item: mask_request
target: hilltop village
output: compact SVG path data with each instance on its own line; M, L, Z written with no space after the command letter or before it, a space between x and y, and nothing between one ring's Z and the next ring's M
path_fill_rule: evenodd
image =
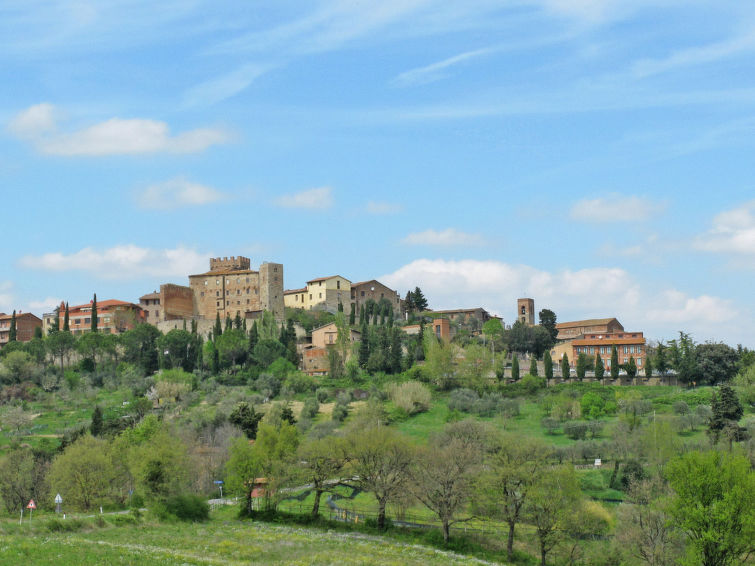
M29 312L0 313L0 348L9 341L11 326L15 329L15 340L25 342L41 331L43 335L67 326L75 337L92 331L93 309L96 309L97 332L107 334L120 334L142 323L150 324L165 333L175 329L192 328L195 333L205 337L211 336L218 323L230 327L233 323L246 329L268 312L278 324L285 325L288 318L293 320L299 369L309 375L327 375L330 369L329 352L338 341L338 328L331 315L342 312L350 327L349 342L361 342L361 324L391 324L410 336L417 336L426 325L440 339L450 341L460 332L479 337L488 321L498 321L501 329L506 328L503 318L490 314L484 307L435 310L428 308L420 289L409 290L403 299L398 291L376 280L353 282L341 275L323 276L310 279L302 288L284 289L284 264L265 262L253 270L250 258L242 256L209 258L209 271L188 275L189 285L162 283L158 289L139 297L138 302L110 299L76 305L63 302L52 312L44 313L41 318ZM602 359L604 372L611 370L612 350L616 346L619 365L634 364L635 372L645 369L647 356L646 339L641 331L626 331L616 318L589 319L556 323L553 311L541 311L540 323L551 324L551 340L522 350L523 355L532 354L539 358L547 348L552 359L559 361L567 360L571 375L576 370L579 356ZM534 328L536 312L534 298L521 298L517 300L514 324ZM300 311L309 313L308 324L301 321ZM566 377L561 363L556 371ZM414 299L414 293L418 293L419 305ZM505 376L512 377L510 367Z

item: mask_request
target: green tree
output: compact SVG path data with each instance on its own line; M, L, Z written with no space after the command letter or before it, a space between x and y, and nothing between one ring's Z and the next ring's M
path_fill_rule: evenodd
M561 375L563 379L570 379L570 366L567 354L564 353L561 360Z
M536 376L538 375L538 370L537 361L536 357L532 356L531 358L529 371L529 375Z
M544 373L545 377L549 380L553 378L553 363L551 355L549 351L545 351L543 355L544 369Z
M667 357L667 346L660 341L656 348L654 365L658 371L661 375L665 375L669 368L669 363Z
M242 329L228 329L214 341L219 354L221 362L225 367L232 367L243 362L248 352L249 343Z
M188 372L193 371L197 358L197 352L199 348L199 341L197 336L186 330L176 329L172 329L165 334L158 337L156 341L156 345L160 367L164 369L180 368Z
M61 375L64 370L64 360L70 353L74 347L75 340L70 331L63 330L50 335L45 339L45 343L48 350L53 357L58 359L60 363Z
M316 518L319 514L320 502L322 494L328 492L336 487L340 476L346 464L345 446L343 439L333 436L313 439L299 445L296 459L302 475L302 480L311 485L314 492L314 500L311 515Z
M653 371L653 364L651 356L647 356L645 360L645 365L644 370L646 379L650 379L652 377Z
M601 357L599 351L596 355L594 364L595 368L595 378L600 381L603 379L605 370L603 361Z
M584 353L580 353L577 358L576 367L576 376L579 381L583 381L587 370L589 369L589 360L588 356Z
M97 297L95 292L91 307L91 332L96 333L98 330L98 316Z
M513 560L513 548L516 526L521 522L524 508L531 489L547 465L548 448L542 442L525 437L518 437L511 435L503 435L500 439L488 465L477 481L472 506L473 511L487 517L504 521L508 526L507 551L509 560Z
M430 378L435 385L441 389L448 389L453 383L456 376L455 371L455 358L456 346L437 339L430 328L425 328L423 338L423 346L425 358L425 367Z
M92 413L90 428L89 429L92 436L97 437L102 434L103 426L103 413L101 408L98 404L94 409Z
M537 477L528 494L525 510L525 515L529 523L534 526L540 549L541 561L541 566L546 566L546 556L562 539L576 510L581 504L581 492L573 466L561 466L548 470Z
M390 347L390 370L392 374L399 374L402 370L403 353L402 346L402 331L397 328L391 328L388 330L391 342Z
M256 437L259 423L263 417L263 413L257 413L252 405L246 402L241 402L234 409L229 416L229 421L240 428L244 433L248 439L255 439Z
M551 340L550 343L549 348L556 343L558 334L556 314L552 310L544 309L539 312L539 325L547 330Z
M97 355L102 353L103 336L96 332L91 332L86 334L81 335L76 342L75 347L77 351L81 354L84 359L91 360L92 370L96 370L97 362Z
M124 349L124 360L140 366L146 375L152 375L158 368L158 359L156 343L161 333L157 328L150 324L137 324L133 329L126 332L121 336L121 343Z
M748 459L742 455L709 451L705 452L691 452L670 461L666 468L666 476L674 493L669 510L673 523L687 534L689 540L686 564L700 564L704 566L725 566L739 562L755 549L755 477Z
M637 366L633 356L630 355L629 360L625 366L625 370L629 379L634 379L637 373Z
M387 503L405 494L409 484L413 452L408 442L388 427L369 427L368 429L356 431L347 438L347 453L350 465L349 469L355 479L354 482L363 490L373 494L378 505L377 528L384 530Z
M8 512L16 512L24 507L31 498L41 502L46 495L46 486L45 477L48 467L46 462L40 458L35 457L34 452L28 447L9 448L5 456L0 462L0 498Z
M68 332L70 331L69 310L69 306L67 301L65 304L64 320L63 329L64 332Z
M56 457L52 464L48 477L53 493L60 493L67 505L87 511L96 505L101 504L108 500L113 494L116 475L108 443L101 439L97 439L87 434L66 448L64 452Z
M423 293L419 287L415 287L415 289L412 295L412 300L415 310L422 312L428 310L428 302Z
M15 342L17 339L17 327L16 314L16 310L13 310L11 318L9 331L8 342Z
M743 410L735 391L728 384L722 384L718 390L718 395L714 391L711 401L712 416L709 425L709 431L717 441L722 432L728 432L730 443L740 436L738 421L742 418Z
M619 375L619 370L620 368L618 358L618 352L617 348L614 343L611 348L611 358L610 375L612 380L618 379Z
M699 382L702 378L700 365L697 356L697 347L689 334L679 331L679 340L671 340L669 348L671 363L677 374L677 378L683 383L688 383Z
M370 354L369 337L369 329L365 320L364 322L363 320L361 328L361 336L358 355L358 360L360 368L366 369L368 362Z
M216 314L216 320L213 329L213 335L214 339L216 339L220 336L222 335L223 330L220 318L220 315L218 311Z
M255 347L258 343L259 339L257 324L256 319L252 324L251 328L249 331L249 352L254 352Z
M349 324L352 328L355 325L356 321L356 303L352 302L350 305Z
M520 376L519 362L518 357L516 353L514 353L512 358L511 371L511 376L512 380L517 381L519 380Z
M708 342L708 343L696 345L695 354L700 370L701 380L712 385L731 381L736 374L738 370L739 355L736 350L723 343L716 343Z

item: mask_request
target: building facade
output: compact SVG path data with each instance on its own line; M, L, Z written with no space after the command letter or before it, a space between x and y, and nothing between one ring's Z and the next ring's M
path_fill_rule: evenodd
M27 342L33 338L35 328L42 328L42 320L31 313L18 312L16 315L16 341L23 342ZM8 314L0 313L0 349L10 341L10 331L13 314Z
M535 310L534 299L530 298L519 298L517 301L517 320L528 326L535 326Z
M619 364L623 365L628 363L630 358L634 358L638 370L642 370L646 363L646 341L642 332L622 332L611 333L590 333L571 341L572 355L569 363L574 367L578 356L583 353L594 360L596 355L600 355L606 370L610 370L612 347L616 345Z
M124 301L112 299L97 302L98 332L104 333L117 334L134 328L136 324L145 322L144 313L139 305ZM69 306L69 329L75 335L91 332L91 322L93 302L88 304ZM59 328L63 330L66 307L62 301L59 310Z
M145 321L155 325L164 321L188 319L195 317L196 309L194 303L194 292L191 287L172 284L161 284L160 290L142 296L139 300L139 304L145 314Z
M349 304L351 297L351 281L339 275L332 276L316 278L307 282L306 288L285 291L285 306L309 310L324 310L333 313L337 312L339 303L343 305L344 311L348 312Z
M393 309L394 315L397 318L402 316L402 301L398 292L373 279L374 280L365 281L351 284L350 298L350 302L354 304L357 313L359 313L361 306L365 305L370 299L375 302L388 301L391 305Z
M605 334L625 331L623 325L615 318L604 318L602 319L592 319L568 322L557 323L556 326L558 332L557 341L567 340L574 339L587 334Z
M284 317L283 264L264 262L257 271L251 269L249 257L237 257L211 258L209 272L189 276L190 288L193 293L193 302L194 313L201 318L215 319L218 314L221 319L234 318L238 315L244 318L255 318L265 310L272 312L275 318L281 321Z

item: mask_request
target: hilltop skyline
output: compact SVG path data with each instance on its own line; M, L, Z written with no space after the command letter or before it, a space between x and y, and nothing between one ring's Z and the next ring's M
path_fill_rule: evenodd
M0 91L0 165L5 243L0 252L0 310L49 311L62 300L84 304L93 296L134 301L166 282L187 284L189 274L206 272L209 257L240 255L284 264L286 288L296 288L315 277L339 274L356 281L376 278L402 293L421 286L432 308L483 307L513 323L517 297L534 297L536 309L552 308L561 320L616 316L628 330L643 330L649 339L670 339L683 329L696 337L755 347L755 299L750 286L755 262L755 194L753 175L755 8L732 1L715 4L565 1L468 2L461 6L418 0L375 4L319 2L303 9L299 3L167 2L156 4L126 1L110 5L58 2L0 7L0 75L8 87Z

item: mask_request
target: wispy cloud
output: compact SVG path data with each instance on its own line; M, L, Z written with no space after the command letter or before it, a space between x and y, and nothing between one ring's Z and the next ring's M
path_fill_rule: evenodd
M126 244L104 249L87 247L73 253L51 252L37 256L27 255L20 259L19 264L22 268L53 272L77 271L87 273L98 278L111 280L126 279L136 279L150 277L184 277L188 274L206 270L207 253L199 253L193 249L181 246L170 249L154 249L141 247L133 244Z
M270 65L246 64L226 74L212 78L187 90L184 95L184 106L189 107L212 105L234 96L246 89L258 78L274 67Z
M165 122L148 119L136 118L131 119L113 118L76 131L68 132L59 132L55 118L56 108L48 104L39 104L31 107L21 112L8 123L8 130L18 137L30 142L42 153L64 156L97 156L127 154L140 154L164 152L177 153L193 153L200 152L213 145L224 143L230 139L228 133L220 129L202 128L171 135L169 127Z
M404 87L430 83L439 80L448 76L447 69L467 61L487 55L495 51L493 48L485 48L462 53L428 65L403 72L395 77L391 82L396 86Z
M282 196L273 201L279 206L289 208L299 208L316 210L330 208L334 203L332 187L320 187Z
M406 236L401 242L407 245L418 245L447 247L458 246L478 246L486 244L485 240L481 235L477 234L463 232L454 228L448 228L440 231L429 229L422 232L412 233Z
M666 209L666 203L656 202L649 199L632 195L622 195L614 193L604 197L589 199L583 199L574 204L570 211L570 216L573 220L599 223L616 222L639 222L647 220Z
M695 248L703 251L750 256L755 256L755 200L744 203L738 207L717 214L713 219L711 229L696 238L694 244Z
M369 214L378 215L388 215L397 214L403 212L404 208L402 205L395 203L383 202L369 201L367 204L366 209Z
M15 308L14 303L14 296L12 292L13 286L10 281L0 281L0 312L7 313L11 311Z
M157 209L168 210L188 206L195 206L208 204L226 199L227 195L213 188L190 181L182 176L167 181L149 186L137 195L137 201L140 207L147 209Z

